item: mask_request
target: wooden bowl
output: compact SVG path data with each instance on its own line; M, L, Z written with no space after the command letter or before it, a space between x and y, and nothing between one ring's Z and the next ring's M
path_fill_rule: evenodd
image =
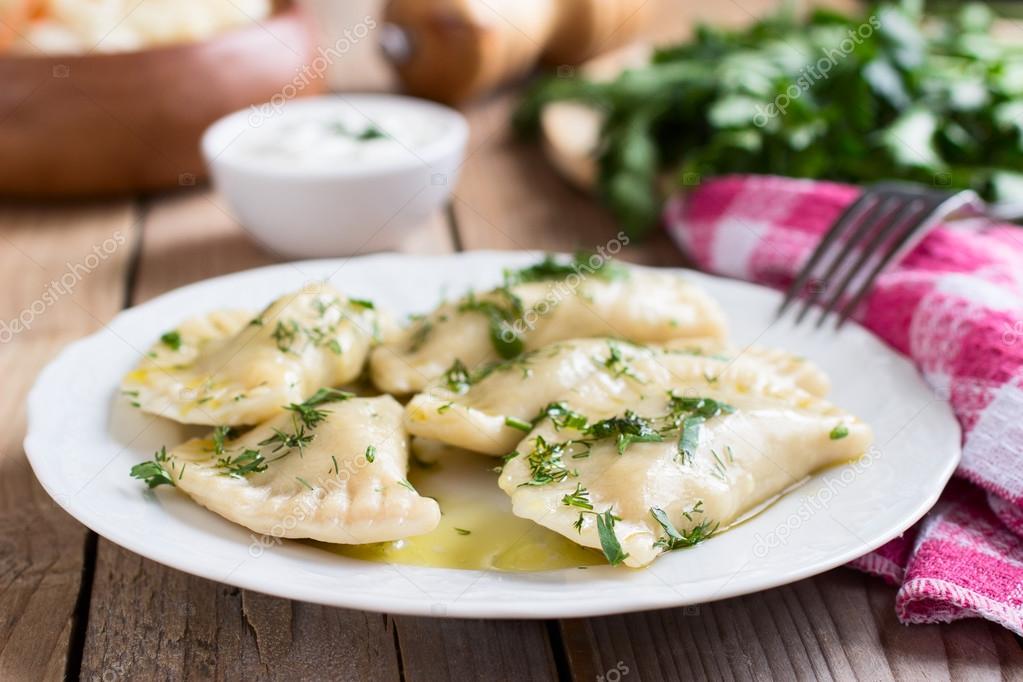
M227 31L208 40L124 53L54 56L0 55L0 195L8 197L74 197L115 194L193 184L206 175L198 144L204 128L225 114L254 104L322 92L324 79L308 68L316 48L312 28L295 3L285 1L268 20Z

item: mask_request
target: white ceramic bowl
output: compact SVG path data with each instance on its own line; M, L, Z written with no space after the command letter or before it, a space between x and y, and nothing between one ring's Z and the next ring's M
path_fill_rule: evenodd
M245 229L266 248L279 256L300 257L348 255L396 247L409 229L423 223L446 202L456 182L469 130L464 117L452 109L424 100L385 94L344 94L291 100L279 106L269 104L235 112L214 123L203 135L202 148L215 187L225 197ZM387 153L353 157L323 156L323 146L290 146L284 151L268 149L293 134L298 125L335 116L346 122L366 122L389 136L376 149Z

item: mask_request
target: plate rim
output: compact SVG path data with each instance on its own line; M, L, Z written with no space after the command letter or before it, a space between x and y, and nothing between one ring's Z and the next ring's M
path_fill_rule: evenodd
M440 262L469 258L536 257L548 252L528 251L473 250L448 254L410 254L387 252L349 258L315 259L279 262L199 280L162 293L139 304L122 310L95 332L66 344L40 371L26 398L26 431L23 447L34 475L51 499L77 521L97 534L124 549L184 573L264 594L330 606L401 615L462 618L513 619L545 619L592 617L714 602L772 589L812 577L846 564L900 536L923 517L935 505L958 466L962 455L961 426L946 400L939 403L957 438L954 457L948 458L939 476L941 486L927 492L904 518L882 534L882 538L757 581L757 586L751 587L739 581L731 581L710 596L698 599L683 599L675 590L663 591L666 597L645 599L629 603L616 602L614 606L582 599L571 602L556 602L549 606L537 601L456 601L443 613L436 613L427 603L374 593L367 596L355 591L325 592L317 586L295 581L267 585L266 579L237 573L224 576L190 555L179 555L150 544L136 542L94 517L89 508L56 492L48 478L43 444L38 431L41 395L51 374L78 349L102 336L109 327L137 315L146 306L178 297L213 284L236 278L301 266L318 267L341 264L351 261L410 259ZM654 267L622 261L628 266L679 274L698 284L703 280L714 280L726 286L778 293L774 289L754 283L679 267ZM850 324L868 334L913 368L922 383L923 378L911 360L855 321ZM428 567L430 571L468 572L458 569ZM404 566L413 571L422 567Z

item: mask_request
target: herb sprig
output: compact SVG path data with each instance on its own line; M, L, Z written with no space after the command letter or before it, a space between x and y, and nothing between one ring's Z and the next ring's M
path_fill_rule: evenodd
M171 472L167 469L167 465L171 462L171 458L166 451L166 447L162 447L154 455L152 460L139 463L133 466L129 472L132 477L143 481L150 490L161 485L176 486L175 482Z

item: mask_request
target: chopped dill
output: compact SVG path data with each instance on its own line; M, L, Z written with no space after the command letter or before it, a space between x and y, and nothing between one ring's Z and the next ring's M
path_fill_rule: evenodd
M573 492L562 497L561 502L566 506L575 507L587 510L593 510L593 506L590 502L589 491L577 482L576 488Z
M229 456L218 459L216 466L224 470L221 474L237 478L241 478L253 473L258 473L264 471L268 468L267 462L259 450L245 449L242 453L232 458Z

